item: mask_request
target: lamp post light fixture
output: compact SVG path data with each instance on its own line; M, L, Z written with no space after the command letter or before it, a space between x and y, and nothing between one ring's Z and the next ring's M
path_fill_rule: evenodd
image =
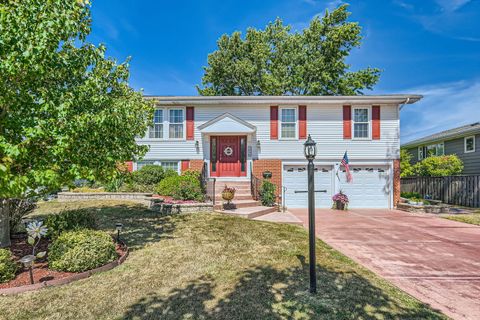
M20 264L21 262L25 268L29 270L31 284L34 284L33 271L33 265L36 258L34 255L26 255L19 260Z
M123 224L121 223L116 223L116 230L117 232L116 243L120 243L120 232L121 232L123 228Z
M315 200L314 177L314 167L313 160L315 159L317 151L316 147L316 143L309 134L307 141L304 144L304 152L305 156L308 161L307 169L308 173L308 205L309 227L309 259L310 281L310 292L314 294L317 292L316 264L315 245Z

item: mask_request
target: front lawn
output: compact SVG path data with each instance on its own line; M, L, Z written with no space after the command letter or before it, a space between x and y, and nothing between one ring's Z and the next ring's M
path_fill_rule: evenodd
M441 217L447 219L476 225L480 225L480 210L478 210L473 213L469 214L449 214L441 215Z
M302 227L254 221L217 214L202 214L162 216L129 202L98 202L64 204L53 202L42 204L34 214L46 214L67 208L94 207L98 213L100 228L112 232L118 220L126 226L122 236L132 250L126 262L117 268L65 286L0 298L0 319L370 319L374 318L425 319L438 319L442 316L319 241L317 249L319 294L315 296L308 294L308 244L306 231Z

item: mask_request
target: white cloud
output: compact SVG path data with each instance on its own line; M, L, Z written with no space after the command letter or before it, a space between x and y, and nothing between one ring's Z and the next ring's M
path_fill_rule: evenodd
M458 40L469 41L480 41L477 30L476 23L480 17L478 10L479 5L471 0L433 0L433 3L428 5L416 3L408 0L394 0L394 4L408 11L408 16L413 20L422 25L424 29L430 32ZM469 10L459 10L470 4ZM430 8L426 12L426 8Z
M472 1L470 0L435 0L436 3L441 7L443 11L449 12L453 12L459 9L470 2Z
M480 78L472 81L465 81L413 88L405 91L405 92L425 95L421 101L411 105L405 105L401 112L401 142L404 143L431 134L463 125L480 121Z

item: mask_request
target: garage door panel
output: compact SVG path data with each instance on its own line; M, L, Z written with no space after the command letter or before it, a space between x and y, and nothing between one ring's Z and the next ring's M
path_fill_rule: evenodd
M390 177L388 171L388 167L384 166L351 166L351 172L353 179L352 183L347 183L345 179L341 179L339 187L350 199L349 208L388 208L390 201Z
M307 189L308 185L307 166L284 166L284 186L286 187L285 196L285 203L288 208L303 208L308 206L308 196ZM315 193L315 206L318 208L326 208L331 206L331 198L333 190L332 185L332 166L316 166L314 179L315 185L315 190L326 190L326 193Z

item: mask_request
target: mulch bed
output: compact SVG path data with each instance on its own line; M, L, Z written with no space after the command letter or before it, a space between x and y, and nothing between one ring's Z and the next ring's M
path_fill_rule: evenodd
M36 283L66 278L77 273L57 271L48 269L48 261L47 263L48 253L47 249L52 240L42 238L35 252L47 251L47 255L43 258L36 260L33 271L34 281ZM10 250L11 250L14 260L17 261L24 256L32 253L32 247L27 242L27 234L20 234L12 237ZM0 289L18 287L31 284L30 279L29 271L22 267L19 262L19 265L15 279L5 283L0 283ZM118 256L122 256L125 251L125 247L117 244L116 249Z

